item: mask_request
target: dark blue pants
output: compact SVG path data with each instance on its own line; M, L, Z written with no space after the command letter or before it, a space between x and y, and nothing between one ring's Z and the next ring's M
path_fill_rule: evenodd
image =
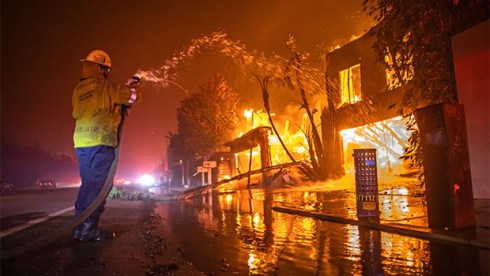
M77 148L75 149L78 158L81 183L75 203L75 216L79 216L95 199L102 189L110 170L111 165L115 157L115 148L113 147L101 145L100 146ZM100 216L103 212L106 201L104 200L90 216L87 220L95 225L98 223Z

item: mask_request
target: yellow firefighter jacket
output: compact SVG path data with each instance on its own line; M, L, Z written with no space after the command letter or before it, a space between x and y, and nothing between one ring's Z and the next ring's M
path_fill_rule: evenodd
M75 88L73 92L72 101L73 110L72 114L75 120L74 141L75 148L96 146L100 145L117 146L117 130L121 120L122 105L130 105L132 93L130 89L124 85L112 82L103 76L96 64L84 61L81 76L81 80ZM138 92L136 102L142 98Z

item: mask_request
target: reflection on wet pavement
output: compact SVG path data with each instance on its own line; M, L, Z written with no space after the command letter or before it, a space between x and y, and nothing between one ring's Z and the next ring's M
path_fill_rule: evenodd
M223 273L232 273L258 275L399 275L446 275L454 273L471 275L488 272L488 251L462 246L445 245L405 236L376 231L352 225L329 222L272 211L273 206L287 207L343 217L357 219L354 189L330 185L310 186L267 190L261 189L230 191L222 190L183 202L163 203L155 209L162 217L169 216L169 221L179 221L174 227L187 241L183 250L196 266L205 273L215 273L217 268ZM379 190L380 223L395 223L427 228L426 208L416 186L405 185L401 188L381 186ZM220 258L223 263L216 263L216 257ZM168 211L164 211L163 204L167 204Z

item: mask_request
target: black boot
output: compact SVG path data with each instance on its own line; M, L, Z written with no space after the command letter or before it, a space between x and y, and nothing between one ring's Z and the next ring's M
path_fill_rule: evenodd
M112 240L115 236L115 234L113 232L111 233L103 231L97 228L94 229L88 232L84 233L81 234L79 239L77 240L82 241L101 241Z
M99 241L110 240L114 238L116 234L107 232L102 231L98 228L97 227L97 223L91 222L93 221L88 220L81 224L75 232L74 234L74 238L79 241Z
M88 217L83 223L78 226L74 233L74 239L79 240L83 236L81 235L85 235L97 227L96 223L92 222Z

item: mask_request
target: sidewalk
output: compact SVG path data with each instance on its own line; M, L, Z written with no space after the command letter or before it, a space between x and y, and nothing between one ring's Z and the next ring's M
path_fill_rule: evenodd
M362 219L332 215L302 210L298 208L280 207L273 207L273 210L280 212L334 222L362 226L372 229L387 232L440 242L473 246L480 249L490 250L490 200L486 199L477 199L474 201L475 211L475 227L471 227L466 229L456 230L446 230L432 229L426 226L415 223L409 224L378 222L374 222L367 218Z

